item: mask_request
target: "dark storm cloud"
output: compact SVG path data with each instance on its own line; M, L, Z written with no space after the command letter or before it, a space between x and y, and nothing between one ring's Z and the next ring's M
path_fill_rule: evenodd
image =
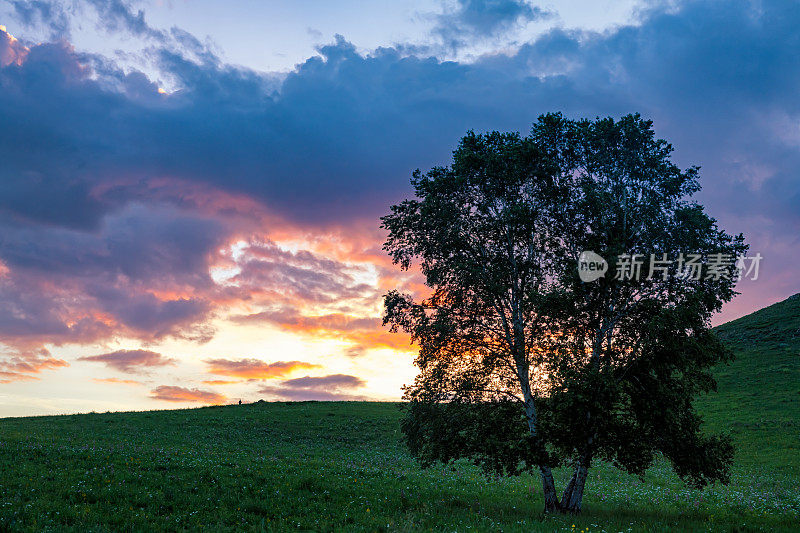
M445 163L458 138L468 129L526 130L539 113L558 109L571 116L619 115L637 110L654 119L657 133L673 142L680 165L702 164L703 200L728 230L750 234L752 246L765 254L764 281L752 294L751 305L796 292L797 237L800 231L800 99L800 41L796 38L800 4L691 2L642 12L640 23L597 34L554 30L508 54L489 55L467 64L406 55L397 48L378 49L365 57L341 36L284 77L226 65L192 36L174 29L169 35L182 46L150 51L163 76L179 89L166 96L143 73L123 72L109 60L76 52L64 43L44 43L24 50L4 32L0 36L0 223L0 260L11 271L0 277L0 333L32 337L36 334L59 341L99 338L118 327L141 336L177 334L204 322L214 310L209 293L208 254L241 229L221 220L239 211L158 214L154 201L185 210L192 187L246 196L286 219L311 230L363 221L373 225L389 204L409 194L408 178L413 168ZM274 250L242 268L239 280L256 288L276 281L308 302L355 295L361 290L349 273L320 274L326 266ZM487 27L525 19L524 4L519 12L487 19ZM174 183L178 193L154 199L154 182ZM175 296L153 296L150 285L174 291ZM135 210L155 211L151 222ZM188 335L207 339L203 331Z
M0 108L6 119L0 137L5 164L1 170L0 208L23 220L88 229L96 226L104 214L117 207L115 200L97 192L97 184L128 178L144 180L164 176L208 183L255 196L286 217L308 223L328 222L357 216L372 217L384 209L379 206L403 191L417 153L425 165L437 161L432 152L445 155L453 141L471 122L467 116L450 126L445 118L461 105L448 104L442 81L464 79L454 64L441 80L441 64L435 60L403 59L395 51L384 51L374 58L359 57L348 43L341 41L320 51L326 57L310 59L283 83L279 99L267 92L274 79L253 72L212 63L195 63L167 51L160 54L161 65L184 89L164 99L153 90L151 101L144 102L108 88L124 83L120 75L110 79L94 80L75 53L61 44L34 46L22 66L9 66L0 71L0 84L4 90ZM439 77L439 87L403 97L397 87Z
M0 259L9 273L0 277L0 335L4 344L29 345L45 339L51 342L88 342L117 335L130 335L147 341L170 335L207 341L211 332L204 323L212 311L211 300L216 287L208 274L209 253L220 245L227 231L218 221L155 205L132 204L121 211L108 215L96 232L10 221L0 216L5 231L0 241Z
M676 142L681 158L707 166L707 182L731 179L745 189L757 163L766 159L769 178L753 203L751 195L725 190L726 203L764 213L764 204L777 200L790 215L786 199L797 196L794 181L774 172L795 163L797 133L779 123L795 124L798 59L792 21L800 20L796 5L767 3L758 13L745 4L724 6L694 2L674 12L649 12L641 24L604 34L571 34L556 30L524 46L512 56L485 57L472 64L448 63L429 58L405 57L393 49L382 49L365 58L341 37L287 76L275 94L275 78L210 60L195 62L175 52L161 51L157 58L166 75L173 76L181 90L162 99L151 85L151 101L146 103L105 88L114 80L92 80L75 53L58 45L35 46L23 66L3 69L2 84L8 91L0 105L8 117L3 147L25 145L28 149L5 154L3 208L35 220L86 228L115 203L92 192L94 185L123 175L145 180L158 175L200 181L256 196L287 217L313 224L383 213L386 204L406 191L409 170L445 161L456 139L468 128L526 129L539 113L557 108L571 115L617 115L637 109L655 118L658 131Z
M209 285L211 281L203 270L206 265L205 256L209 250L221 244L226 231L220 222L169 208L133 204L107 217L98 231L86 232L63 228L6 222L6 233L0 243L0 257L12 270L19 269L55 276L85 276L97 281L99 276L114 279L121 275L131 280L145 282L155 279L195 277L191 283L195 286Z

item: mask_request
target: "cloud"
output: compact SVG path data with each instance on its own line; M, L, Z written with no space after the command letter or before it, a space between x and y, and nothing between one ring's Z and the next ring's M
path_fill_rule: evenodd
M408 351L412 349L409 336L401 333L391 333L381 325L380 317L361 316L341 313L331 313L323 315L310 316L301 314L294 307L286 307L278 310L269 310L247 315L239 315L232 317L232 321L240 323L264 322L275 325L286 331L308 335L312 337L326 337L349 341L354 346L346 352L352 356L363 355L368 348L389 348L402 351Z
M78 357L79 361L99 362L104 363L109 367L125 373L140 373L149 368L166 366L176 364L175 360L164 356L159 353L147 350L120 350L114 352L90 356Z
M334 389L345 388L345 389L356 388L364 386L366 382L356 376L341 374L336 374L318 377L312 377L308 376L287 380L283 382L284 386L292 388L309 389L321 388L321 387Z
M98 230L91 232L7 221L0 251L6 275L0 277L0 332L6 342L18 345L45 340L56 343L102 341L121 334L146 341L171 336L205 340L212 333L206 323L211 313L216 287L209 274L209 262L226 234L222 223L216 220L156 206L133 205L106 218Z
M637 109L658 117L657 128L669 127L677 120L702 124L704 133L715 133L719 148L736 135L733 122L748 124L755 115L724 113L732 104L745 111L780 96L779 106L794 107L779 88L792 85L790 54L778 48L776 36L789 30L778 21L796 16L789 7L773 5L760 18L744 7L724 10L702 2L666 13L654 11L646 15L640 26L630 26L605 34L552 31L509 55L483 57L470 64L407 56L388 48L363 57L344 39L320 48L321 57L311 58L286 77L276 91L271 77L214 61L193 62L173 52L161 51L157 56L164 73L175 78L180 90L166 99L152 88L148 105L109 90L124 82L121 73L108 73L105 79L94 80L76 53L55 45L39 45L17 74L6 73L7 101L9 132L25 136L29 149L6 157L6 209L31 219L85 226L96 223L115 203L90 192L111 176L168 177L220 186L230 191L250 194L284 215L310 224L381 215L387 204L407 190L408 175L415 166L426 167L443 161L457 138L468 128L525 129L539 112L558 108L572 115L618 114ZM742 71L736 58L749 49L770 60L754 63L743 84L729 73ZM24 175L37 176L40 186L25 188ZM725 46L740 37L749 42L724 53ZM58 102L61 113L47 112L48 102ZM75 157L87 153L98 154L91 161ZM316 147L310 159L305 147ZM28 109L38 107L34 120ZM105 118L117 116L112 127Z
M9 4L12 8L15 16L21 23L29 27L47 27L50 31L50 38L54 39L69 38L70 34L71 25L68 13L64 5L60 3L41 0L10 0Z
M320 48L327 61L311 59L283 82L278 100L271 94L272 77L215 63L194 63L174 53L161 51L159 61L166 74L174 77L181 90L166 98L152 87L148 100L129 98L118 90L126 85L129 75L109 70L98 80L79 55L64 44L35 45L20 69L0 71L0 81L6 89L0 103L6 121L0 136L14 146L25 145L27 150L3 152L1 211L25 220L84 229L95 228L109 210L119 208L118 198L106 197L100 186L127 176L139 180L165 177L215 185L234 193L248 193L282 215L307 222L337 220L355 204L368 206L361 217L375 215L384 210L372 202L404 190L412 165L405 156L426 145L429 135L409 136L389 145L369 139L368 130L383 131L386 124L409 125L403 108L386 115L398 94L372 95L367 107L361 97L370 79L338 80L330 77L336 64L357 66L366 60L344 43ZM423 76L436 64L412 59L399 76ZM391 64L398 56L370 60L362 73L372 78L371 65ZM303 146L315 146L315 158L309 159ZM435 143L445 149L454 134ZM388 90L393 80L379 83ZM407 118L425 114L422 108ZM341 99L342 108L330 104ZM340 124L330 130L325 124ZM261 157L265 149L272 157Z
M303 316L290 309L284 309L280 311L266 311L254 314L234 317L233 321L250 322L248 321L265 322L281 325L285 330L304 331L315 333L323 331L348 332L379 329L381 320L379 317L363 317L336 313L314 316Z
M4 362L0 362L0 366L8 370L9 369L17 372L38 373L43 370L54 369L69 366L67 362L62 360L51 357L44 349L36 353L22 353Z
M531 21L541 20L552 17L554 13L532 5L525 0L457 0L453 7L445 10L443 14L437 16L433 32L441 38L448 47L455 49L462 47L478 39L492 38L496 39L515 27Z
M241 251L241 258L238 262L239 272L229 280L240 287L248 289L252 295L261 292L269 296L270 301L282 300L315 303L329 303L350 299L375 298L374 287L358 281L358 276L364 273L363 267L348 264L315 254L307 250L291 251L281 248L273 242L251 243Z
M229 399L226 396L210 391L194 388L190 389L177 386L166 386L162 385L157 387L151 391L151 398L159 400L182 403L185 402L199 402L199 403L216 405L224 403Z
M123 82L120 73L109 72L99 81L82 64L81 56L61 45L36 45L21 68L3 72L6 130L17 137L5 147L27 142L28 150L4 154L7 210L38 220L77 225L93 224L115 203L90 192L112 176L169 177L219 186L233 192L247 193L294 220L318 223L381 215L387 203L408 192L407 178L414 166L427 167L446 158L457 138L468 128L526 129L538 113L558 108L572 115L619 114L638 109L656 118L659 131L679 132L678 140L703 140L696 151L710 147L731 162L731 147L755 154L759 152L742 145L747 127L770 130L779 124L758 119L758 110L789 120L799 111L790 97L797 80L790 31L798 17L797 6L767 2L759 12L740 2L724 9L712 2L691 2L667 11L643 11L641 23L601 34L553 30L510 54L487 56L466 64L409 56L389 47L362 56L343 38L319 49L320 57L309 58L276 87L271 76L209 60L196 62L164 49L156 54L163 74L173 76L181 90L164 99L154 87L148 105L110 90ZM766 153L779 157L764 169L783 165L788 134L768 130L759 144L776 144ZM523 4L499 2L498 13L525 11ZM793 186L776 176L762 182L762 189ZM469 1L458 8L468 14L480 9ZM34 188L24 188L32 176L39 180ZM79 155L97 154L90 160Z
M65 367L69 365L66 361L52 357L48 350L41 348L34 350L26 351L12 350L3 352L3 344L0 342L0 383L9 383L15 381L26 381L40 379L32 374L38 374L46 370L54 370Z
M139 381L127 379L111 378L94 378L91 380L97 383L108 384L113 384L136 385L143 385L143 383Z
M17 372L0 371L0 384L4 384L11 383L17 381L25 381L38 380L39 378L30 375Z
M353 394L353 390L367 385L365 381L355 376L343 374L335 374L316 377L307 376L283 381L280 385L265 385L257 390L273 398L291 401L306 401L310 400L323 401L355 401L366 400L364 396Z
M366 322L376 315L381 292L402 278L377 257L381 236L373 229L390 204L410 194L408 179L412 170L446 163L458 138L468 129L527 130L539 113L557 109L572 117L618 115L637 110L654 119L657 133L675 143L675 159L683 166L702 164L703 201L728 231L744 231L765 259L761 282L743 287L742 312L796 293L800 192L800 102L800 43L794 38L800 10L797 4L768 1L759 4L696 1L643 10L637 23L598 33L554 29L514 49L458 62L412 54L402 45L363 53L341 36L285 76L225 64L193 36L172 30L169 38L183 42L177 47L157 45L147 53L175 90L162 95L151 76L119 67L111 60L76 51L66 42L23 44L0 30L0 162L0 338L14 350L25 351L44 344L87 343L126 337L148 341L172 336L203 341L214 335L210 323L216 313L230 310L297 331L348 338L354 345L384 342ZM501 2L484 23L474 17L478 3L460 2L453 24L473 33L498 31L530 19L526 4ZM345 234L345 246L282 246L276 234L292 232L293 236ZM218 285L208 272L222 262L232 269L227 282ZM344 250L368 237L375 241L371 254ZM249 244L240 258L220 253L241 240ZM374 269L352 264L354 260L373 261Z
M27 55L29 49L22 44L21 42L8 32L5 26L0 25L0 68L12 65L21 65Z
M133 9L130 4L122 0L89 0L89 2L96 10L100 19L101 27L107 31L112 32L123 30L137 36L152 38L162 42L166 40L166 35L163 31L155 29L148 25L144 16L144 10L140 9L134 13Z
M407 351L411 347L407 335L390 334L381 324L378 308L385 286L410 288L404 275L397 276L394 270L382 265L391 261L369 249L375 241L359 244L361 236L337 236L329 234L319 240L329 241L320 245L316 241L303 244L313 248L314 252L304 249L289 251L272 242L251 243L240 247L235 264L239 270L226 281L248 294L248 314L230 314L229 320L239 324L270 324L288 332L306 335L313 338L332 338L346 341L354 345L349 354L365 353L368 348L389 348Z
M252 379L266 379L282 377L287 375L297 370L318 368L318 365L300 361L281 361L269 363L258 359L242 359L238 360L218 359L209 359L204 362L208 365L207 372L211 374Z
M152 27L145 21L145 13L143 9L135 9L131 3L124 0L89 0L85 2L71 0L10 0L13 15L20 23L30 28L45 28L49 30L51 39L69 39L75 19L79 28L88 14L92 12L97 16L96 28L110 34L123 33L137 37L150 39L165 44L169 37L167 33Z

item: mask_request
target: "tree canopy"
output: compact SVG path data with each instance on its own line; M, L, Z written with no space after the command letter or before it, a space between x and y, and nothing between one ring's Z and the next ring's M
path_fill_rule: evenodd
M419 302L394 290L385 296L384 324L407 331L418 346L418 376L405 392L409 405L403 428L410 449L423 463L468 458L492 472L511 474L533 470L541 475L546 511L580 511L587 473L593 461L606 460L631 473L642 474L660 453L670 461L676 473L695 486L728 479L733 450L728 438L701 433L701 419L691 405L696 395L716 389L710 368L732 356L710 330L710 317L735 295L735 258L747 252L742 236L728 236L692 197L699 190L697 166L682 170L671 161L672 146L655 137L651 122L631 114L620 119L570 120L558 113L540 116L527 137L516 133L468 133L454 150L452 164L412 175L415 197L392 207L381 226L389 232L384 248L402 269L417 262L433 294ZM606 272L594 281L582 281L578 266L584 251L605 262ZM574 471L559 499L551 469L567 465Z

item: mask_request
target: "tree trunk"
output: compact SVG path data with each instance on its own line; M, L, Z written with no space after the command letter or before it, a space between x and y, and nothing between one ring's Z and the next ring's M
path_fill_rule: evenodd
M541 466L540 469L544 499L545 509L543 510L547 513L554 512L560 510L560 505L556 491L552 472L549 466Z
M560 510L565 513L577 514L581 511L582 499L584 492L585 485L588 475L588 461L583 457L576 466L573 476L565 490L564 494L560 503Z
M560 505L555 487L553 475L550 466L546 465L539 465L545 506L544 512L554 512L560 510ZM530 433L535 437L537 435L536 420L536 412L533 398L530 389L527 375L520 373L524 378L520 379L525 399L525 411Z
M573 490L574 490L577 476L577 467L576 467L570 480L564 490L562 497L559 504L568 502L571 499Z
M517 302L512 300L512 314L513 336L509 335L508 341L515 354L516 370L523 396L525 411L530 433L533 437L537 437L537 417L533 394L530 387L529 368L526 357L524 329ZM539 466L541 476L545 507L544 511L548 513L560 510L560 504L556 491L553 475L550 466L544 464Z

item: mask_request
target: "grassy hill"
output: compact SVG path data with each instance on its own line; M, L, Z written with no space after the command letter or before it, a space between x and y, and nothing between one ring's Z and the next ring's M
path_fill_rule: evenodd
M768 461L800 475L800 293L786 300L717 327L715 332L736 352L735 362L717 369L718 393L701 400L700 404L710 428L716 431L731 431L738 448L737 463L757 466Z
M505 479L487 478L467 463L421 470L404 449L398 429L399 407L388 403L267 403L186 410L5 419L0 420L0 530L106 531L110 530L399 531L435 530L452 531L664 531L687 530L736 531L794 531L800 518L798 403L800 396L800 297L793 298L717 329L739 356L733 364L719 369L719 392L700 400L711 430L731 431L739 450L731 485L688 490L661 461L642 479L623 474L605 464L590 471L584 514L579 517L540 517L542 505L537 479L527 476ZM561 485L568 472L559 472Z

